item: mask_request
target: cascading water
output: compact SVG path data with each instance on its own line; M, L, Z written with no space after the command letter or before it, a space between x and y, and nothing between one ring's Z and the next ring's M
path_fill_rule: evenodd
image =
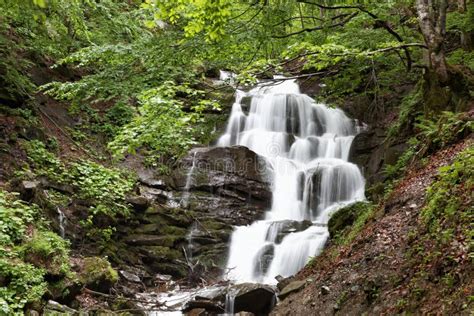
M65 225L66 219L65 215L58 206L57 208L58 216L59 228L60 232L60 236L63 238L65 238Z
M278 275L287 276L293 275L305 265L311 257L319 254L329 236L327 225L330 215L343 205L365 199L364 192L365 182L357 166L348 162L350 147L357 130L355 122L347 117L340 109L329 108L300 93L298 84L292 80L284 80L276 85L263 84L247 93L238 90L226 132L219 140L218 146L243 145L266 158L271 167L273 181L271 209L266 212L265 219L248 226L237 227L232 235L228 262L229 278L237 282L252 282L275 283L274 277ZM242 101L244 97L251 97L250 110L246 115Z
M193 155L193 158L191 167L186 176L186 180L185 184L184 191L182 198L181 203L184 208L188 208L189 206L190 189L191 187L193 174L195 169L196 159L196 151Z

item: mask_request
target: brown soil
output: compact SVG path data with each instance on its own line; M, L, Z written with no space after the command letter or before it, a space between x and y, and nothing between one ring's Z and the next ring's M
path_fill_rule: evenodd
M424 229L419 220L419 214L425 202L426 188L432 183L440 166L450 164L458 152L473 144L472 138L438 152L429 158L428 164L420 170L413 170L399 183L385 203L378 206L375 219L367 223L359 235L347 246L330 245L317 259L315 264L302 270L295 278L300 279L310 279L307 286L299 292L290 295L273 310L272 315L390 315L394 314L469 315L473 307L472 302L466 307L466 296L473 295L474 285L474 268L469 259L461 260L450 270L460 274L454 286L448 286L435 280L425 280L423 289L413 288L415 273L420 267L410 254L413 246L414 232L420 233ZM463 253L460 258L467 257L468 247L459 247ZM329 293L323 294L320 289L324 286L329 287ZM422 267L429 267L436 264L429 262Z

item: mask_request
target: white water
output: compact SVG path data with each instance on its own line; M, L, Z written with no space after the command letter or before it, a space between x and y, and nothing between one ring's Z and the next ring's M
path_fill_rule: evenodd
M193 242L193 238L196 234L198 231L197 222L193 222L189 231L186 237L187 242L187 246L185 248L187 258L191 263L193 259L193 253L194 247Z
M234 293L231 292L226 294L225 307L225 314L223 315L229 316L233 316L235 313L234 314L235 297L235 293Z
M58 206L57 210L58 214L59 229L60 231L60 236L63 238L65 238L65 223L66 219L65 215Z
M218 146L243 145L266 158L271 166L272 178L272 208L266 212L265 219L248 226L236 227L231 239L230 251L227 265L229 278L237 282L252 282L275 283L274 276L281 275L286 277L294 274L304 266L310 258L320 253L329 235L327 225L330 215L343 205L365 199L364 192L365 182L357 166L347 161L352 141L357 132L356 124L339 109L329 108L322 104L318 104L308 96L300 93L298 84L290 79L277 84L267 85L263 84L247 93L238 90L226 132L218 141ZM278 239L278 235L285 225L285 220L298 221L309 220L314 224L303 231L294 231ZM241 101L244 96L251 96L251 103L249 113L244 113Z
M181 205L185 208L188 208L189 206L190 189L191 187L193 174L195 169L196 159L196 152L194 152L193 156L192 165L186 176L186 180L184 190L183 196L181 201Z

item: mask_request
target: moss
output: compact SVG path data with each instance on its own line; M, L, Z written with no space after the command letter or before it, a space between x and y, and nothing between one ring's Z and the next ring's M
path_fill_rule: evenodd
M163 227L162 233L165 234L167 234L179 237L180 236L186 236L187 232L187 230L183 228L169 225L170 226L167 226Z
M26 242L21 247L21 251L25 257L25 261L31 263L40 268L44 268L50 275L66 275L70 273L69 254L69 242L63 239L53 232L37 232Z
M98 257L89 257L84 259L83 264L83 268L79 275L79 279L81 283L91 288L99 290L106 291L114 284L118 281L118 275L117 271L113 269L111 265L107 259Z
M357 202L356 203L349 205L338 210L330 219L328 225L328 229L336 244L347 244L354 239L356 235L360 232L365 224L370 218L372 216L374 207L370 202Z
M181 252L178 251L169 247L157 246L145 246L140 248L146 252L148 256L160 261L164 261L162 260L169 261L174 260L180 258L182 258Z

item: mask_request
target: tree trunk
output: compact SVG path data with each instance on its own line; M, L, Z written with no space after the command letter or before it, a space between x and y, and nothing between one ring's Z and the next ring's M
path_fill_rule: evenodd
M444 44L446 29L446 16L448 4L446 0L416 0L416 7L421 31L428 49L428 63L429 71L433 72L437 77L437 81L442 85L446 85L449 79L448 67L446 61Z

